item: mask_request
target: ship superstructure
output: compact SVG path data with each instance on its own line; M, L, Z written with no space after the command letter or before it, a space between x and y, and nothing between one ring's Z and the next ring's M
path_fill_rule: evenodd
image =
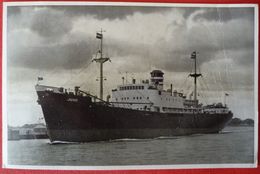
M150 73L151 77L150 81L148 80L143 80L141 83L137 84L135 79L133 79L131 84L119 85L116 89L112 90L112 98L111 102L117 107L129 108L143 111L164 112L177 112L181 111L184 107L184 102L186 97L183 94L176 91L169 90L165 91L163 87L164 76L163 78L164 73L160 70L154 70Z

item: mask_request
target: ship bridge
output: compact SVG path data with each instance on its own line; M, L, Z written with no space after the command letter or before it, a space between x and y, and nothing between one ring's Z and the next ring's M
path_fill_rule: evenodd
M118 107L147 111L166 112L180 112L184 107L184 103L185 97L183 94L176 91L172 92L172 85L170 90L164 90L163 86L164 76L163 78L164 73L160 70L153 70L150 74L150 80L144 80L137 84L135 79L132 80L132 83L128 83L117 86L117 88L112 90L112 94L111 103L113 103L113 106Z

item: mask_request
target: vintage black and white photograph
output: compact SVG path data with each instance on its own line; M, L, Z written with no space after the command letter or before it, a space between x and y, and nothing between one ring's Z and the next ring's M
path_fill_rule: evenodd
M189 168L256 167L257 154L258 90L257 84L258 72L258 8L254 5L231 5L131 3L44 3L4 3L3 76L3 108L4 138L3 142L4 168L20 168L91 169L168 168Z

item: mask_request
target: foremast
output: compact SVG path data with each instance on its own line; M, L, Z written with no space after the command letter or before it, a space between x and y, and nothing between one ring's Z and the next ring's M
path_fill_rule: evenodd
M194 79L194 107L196 108L198 106L197 97L197 78L203 75L201 73L197 73L197 60L196 62L197 57L197 53L195 50L191 55L191 59L195 60L194 61L194 73L189 74L189 76L193 77Z
M103 79L104 81L103 72L103 64L108 61L110 61L110 58L108 57L103 57L103 32L105 32L105 31L101 29L102 30L96 33L96 38L100 40L100 50L98 50L98 53L100 53L99 55L101 56L98 58L93 59L92 61L94 61L100 64L100 95L99 97L102 101L103 99Z

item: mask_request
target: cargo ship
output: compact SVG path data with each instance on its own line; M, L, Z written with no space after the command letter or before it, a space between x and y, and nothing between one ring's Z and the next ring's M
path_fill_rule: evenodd
M96 33L96 38L100 40L100 49L98 50L99 56L93 59L92 61L100 64L100 93L99 97L84 91L78 86L75 87L73 92L69 91L63 87L56 87L43 85L38 83L35 87L38 97L38 102L41 106L46 124L48 136L51 142L59 141L74 142L108 141L118 139L145 139L161 137L169 137L183 135L211 133L219 133L231 119L233 115L232 111L226 105L221 103L209 105L202 105L197 98L197 80L201 75L197 70L197 51L192 52L191 58L194 63L194 72L188 75L194 79L194 86L193 97L188 99L183 93L173 90L173 86L167 90L164 89L164 74L162 70L153 70L150 74L150 80L144 80L136 84L136 79L132 79L131 83L124 82L111 91L111 96L108 96L106 100L103 99L103 64L111 59L103 55L103 35L102 31ZM37 79L42 81L42 78Z

